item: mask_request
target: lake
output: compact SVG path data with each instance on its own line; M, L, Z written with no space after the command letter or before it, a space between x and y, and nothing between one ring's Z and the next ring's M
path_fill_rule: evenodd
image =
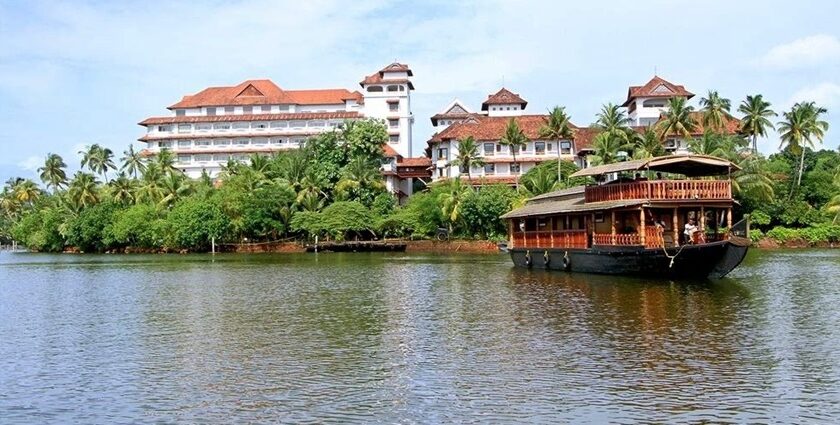
M442 422L836 422L840 421L840 250L752 251L742 266L721 281L675 282L514 269L506 255L345 254L221 255L61 255L0 253L0 423L283 422L437 423Z

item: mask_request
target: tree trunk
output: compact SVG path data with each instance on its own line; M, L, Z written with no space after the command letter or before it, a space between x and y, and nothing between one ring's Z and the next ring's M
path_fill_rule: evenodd
M513 146L511 146L511 150L513 158L513 164L515 165L517 164L516 159L516 153ZM515 189L518 188L519 178L519 174L516 174L515 179L514 187Z
M797 187L801 186L801 182L804 166L804 161L805 149L803 146L802 149L800 160L800 164L798 174Z

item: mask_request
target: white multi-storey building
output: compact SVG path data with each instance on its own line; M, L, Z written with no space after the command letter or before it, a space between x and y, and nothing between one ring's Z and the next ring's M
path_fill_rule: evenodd
M412 171L412 178L399 175L401 161L408 161L412 170L416 169L421 160L412 159L412 132L411 93L414 89L411 69L405 64L393 63L365 78L360 83L362 92L342 89L284 90L269 80L247 80L235 86L207 88L170 106L169 116L148 118L140 123L147 131L139 140L147 145L143 153L147 156L154 156L164 149L170 149L176 156L176 166L191 177L198 177L204 172L215 177L229 159L245 161L253 154L267 154L300 147L310 137L336 128L346 120L373 118L384 121L388 131L386 151L396 154L390 156L393 170L383 169L388 189L397 194L410 194L416 173Z
M652 79L642 86L629 86L627 98L622 106L627 108L628 117L632 120L632 125L646 127L656 123L659 119L662 113L666 111L669 99L675 97L682 97L686 99L692 98L694 94L686 90L684 86L671 83L655 75Z

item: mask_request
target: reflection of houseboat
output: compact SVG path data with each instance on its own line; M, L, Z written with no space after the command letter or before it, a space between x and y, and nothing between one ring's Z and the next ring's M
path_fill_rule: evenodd
M672 155L593 167L578 171L573 176L592 176L602 181L608 176L628 174L633 178L619 178L606 183L557 191L531 198L523 207L512 211L501 217L508 220L510 254L516 266L580 272L677 277L718 278L727 274L741 262L746 254L748 223L744 220L732 225L733 198L729 175L737 166L723 159L698 155ZM670 176L680 176L684 179L661 179L663 173ZM706 176L728 176L724 179L697 178Z

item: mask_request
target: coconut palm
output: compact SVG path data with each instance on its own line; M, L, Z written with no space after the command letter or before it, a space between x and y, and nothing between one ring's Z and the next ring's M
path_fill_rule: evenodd
M619 136L605 132L601 132L595 138L593 144L594 154L590 156L590 163L593 165L604 165L619 162L621 158L620 152L628 152L633 148L633 144L626 142Z
M468 180L472 183L471 174L471 169L473 166L477 167L481 167L485 165L485 162L479 154L479 147L475 140L472 136L468 136L458 141L458 152L451 164L461 167L462 172L467 172Z
M107 175L108 169L116 169L113 160L113 152L108 148L103 147L98 144L94 144L87 147L83 150L79 152L82 156L81 167L86 167L95 174L101 174L105 177L106 183L108 180Z
M320 210L324 207L325 201L319 194L311 191L307 191L305 192L301 192L301 195L296 199L296 203L302 211L307 211L316 212Z
M516 158L516 153L522 148L527 146L528 139L514 118L510 118L505 129L504 134L500 140L500 144L509 147L513 157L513 163L518 165ZM519 175L517 175L516 182L518 187L518 179Z
M19 202L28 204L30 207L38 199L40 198L41 190L36 183L28 179L24 179L17 182L12 188L14 196Z
M164 148L158 154L155 159L155 163L159 166L161 172L166 175L181 172L174 166L176 159L175 155L170 149Z
M751 193L753 198L765 202L771 202L774 197L773 181L765 165L765 160L759 156L749 155L741 159L738 163L740 169L733 174L732 183L732 189L735 194Z
M373 197L371 192L378 192L384 190L384 185L378 163L363 157L355 157L343 168L341 176L335 187L336 195L342 199L350 199L366 201L371 201Z
M123 152L123 156L121 159L122 165L120 168L121 171L126 171L136 179L139 173L141 173L146 169L145 161L140 153L135 151L132 143L127 150Z
M558 145L558 153L560 148L559 144L563 140L574 141L574 133L573 126L570 120L570 116L566 113L564 107L556 106L549 112L547 122L539 130L539 137L546 140L554 140ZM561 170L560 163L561 160L558 154L558 181L561 181L560 170Z
M601 111L596 115L597 119L593 126L598 129L601 133L605 133L609 134L611 138L616 139L623 144L630 143L633 136L633 132L629 126L632 120L628 118L618 105L609 103L602 106Z
M781 141L780 148L788 148L792 153L800 155L800 162L796 187L800 187L804 166L805 147L815 148L814 139L821 143L828 128L829 124L820 117L827 112L826 108L819 107L813 102L801 102L794 105L790 111L783 113L784 120L778 123Z
M686 99L682 97L672 97L669 101L668 109L663 114L659 122L656 127L660 140L664 141L669 136L682 137L686 139L691 138L691 132L695 129L697 124L691 114L695 109L691 106L687 105Z
M160 167L159 163L157 161L148 163L140 181L140 186L137 191L137 199L140 200L156 204L163 198L163 184L164 174Z
M552 170L546 167L538 167L525 175L521 182L522 186L519 188L529 197L531 197L557 190L562 187L561 180L556 176Z
M744 101L738 106L738 111L744 115L741 121L741 133L747 136L751 139L753 153L757 153L757 136L766 137L767 133L767 129L775 129L769 118L777 115L774 111L770 109L771 103L764 100L761 94L755 95L748 95Z
M267 171L270 162L267 156L255 153L250 156L249 160L249 164L252 169L257 172L263 174Z
M453 231L453 227L461 220L461 212L464 200L472 191L471 187L462 184L460 178L456 178L449 181L445 186L445 190L438 195L438 202L440 206L444 217L447 222L450 235Z
M700 98L703 126L716 131L723 129L725 122L730 117L729 113L731 108L731 101L720 96L717 91L709 90L707 97Z
M836 194L838 195L833 196L830 201L826 205L826 211L830 213L834 214L833 221L832 219L832 224L836 224L840 215L840 194Z
M654 130L648 128L642 135L636 136L633 149L633 157L636 159L642 159L655 157L665 155L666 153L661 141Z
M74 177L69 184L68 194L72 202L79 207L84 208L91 206L99 202L99 191L98 182L93 174L80 171L75 173Z
M185 196L189 195L192 191L192 187L188 179L181 173L169 173L162 179L161 190L162 197L158 203L159 206L171 207L176 202Z
M48 188L52 188L54 194L59 189L67 184L67 178L65 170L66 165L62 158L57 154L52 153L48 154L43 167L39 168L40 178L46 185Z
M111 194L115 201L126 206L132 204L137 200L135 194L137 187L137 180L128 177L124 172L120 172L115 179L112 180L109 184Z

